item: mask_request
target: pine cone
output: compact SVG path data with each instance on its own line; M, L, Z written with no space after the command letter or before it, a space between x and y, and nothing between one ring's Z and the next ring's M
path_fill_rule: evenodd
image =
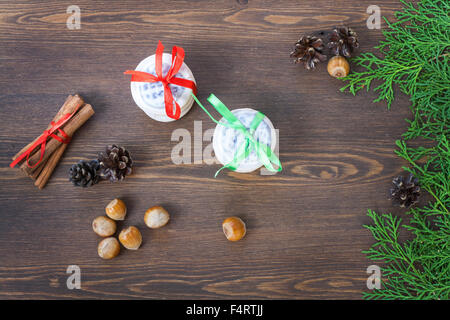
M354 49L360 47L357 38L357 34L351 29L347 27L343 26L341 27L337 27L333 30L329 36L329 41L328 46L331 50L334 55L341 55L345 57L350 58L352 53Z
M402 176L395 177L392 182L394 187L390 189L390 197L393 202L393 204L408 208L412 205L418 202L418 199L420 195L420 188L418 179L416 178L410 173L406 178Z
M295 45L294 51L290 55L291 58L295 58L293 62L298 63L302 62L307 70L314 69L316 64L322 61L326 61L326 55L321 54L324 48L322 39L314 36L302 36Z
M132 170L132 165L133 163L130 155L128 151L124 148L116 145L106 147L106 154L101 153L98 159L100 163L101 169L101 175L103 179L108 179L112 182L122 181L125 177L125 176L131 174Z
M81 160L72 166L69 171L69 180L76 186L86 187L91 186L99 182L100 178L98 174L98 170L100 169L100 163L96 160L87 161Z

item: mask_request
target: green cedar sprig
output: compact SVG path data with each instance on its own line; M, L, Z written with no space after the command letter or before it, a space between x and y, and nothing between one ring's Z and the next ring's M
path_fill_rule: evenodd
M380 215L369 209L368 216L373 220L373 225L365 225L376 241L369 250L363 252L371 260L385 262L381 268L382 272L383 285L382 289L362 293L365 299L450 299L450 293L450 143L444 135L435 147L427 148L422 147L414 148L407 147L405 141L398 140L396 145L400 148L395 152L412 165L404 168L419 178L422 188L435 198L425 206L413 208L408 212L409 216L408 223L401 224L401 219L392 215ZM399 239L400 226L404 228L413 235L412 239L405 241ZM417 162L424 158L429 159L422 165Z
M410 166L403 168L418 177L422 189L431 195L432 201L423 207L416 207L408 211L408 221L404 222L391 214L381 215L369 210L368 215L374 224L365 226L372 234L376 241L370 249L364 252L371 260L384 262L382 269L383 285L381 289L363 293L365 299L450 299L450 112L450 2L438 0L423 0L414 5L401 0L404 5L403 9L395 13L396 21L392 23L385 19L388 27L383 33L385 38L378 47L384 57L378 57L371 53L364 53L352 60L363 69L359 72L353 72L343 80L348 83L341 90L347 90L354 94L363 88L370 89L375 81L379 84L372 90L379 94L375 101L386 101L389 108L394 100L395 87L410 97L413 120L408 120L409 128L396 143L397 147L396 154L408 162ZM406 229L410 234L411 239L402 241L399 237L400 228ZM414 138L425 138L418 141Z
M374 90L379 95L373 102L387 100L389 109L394 99L394 84L398 85L401 91L410 96L413 102L423 103L430 102L443 94L443 90L449 90L450 69L449 65L450 39L450 2L443 0L422 0L416 7L410 3L400 0L405 6L403 10L395 13L396 22L392 23L384 18L389 29L382 31L385 38L376 48L380 50L385 57L380 58L371 53L363 53L351 60L365 70L358 72L352 72L342 80L349 82L340 91L348 90L353 94L364 88L369 91L373 81L382 81ZM432 84L432 88L427 87Z

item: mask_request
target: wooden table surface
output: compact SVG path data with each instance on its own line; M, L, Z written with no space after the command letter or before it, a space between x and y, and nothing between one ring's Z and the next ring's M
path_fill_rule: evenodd
M386 196L392 177L401 172L404 162L394 155L394 141L405 131L410 114L407 97L399 97L390 111L384 103L372 103L374 93L362 93L355 96L339 92L342 82L327 76L325 63L313 72L307 72L288 57L299 35L328 30L343 23L353 27L359 35L361 51L371 51L381 38L381 31L366 28L367 8L374 1L286 1L95 1L0 1L0 213L0 299L106 298L213 299L261 298L278 299L359 299L366 288L366 269L371 263L361 252L374 241L362 225L370 222L365 214L368 208L383 212L395 212ZM202 121L203 132L216 126L197 105L179 121L164 124L148 118L135 104L131 96L129 78L122 73L155 52L158 39L162 41L168 53L174 44L186 49L186 62L193 72L199 88L199 99L204 102L210 93L215 93L230 109L248 107L258 109L269 117L280 133L280 158L285 169L277 175L241 174L225 171L214 179L218 165L196 164L173 165L170 152L179 141L171 141L172 132L180 127L194 132L194 121ZM18 150L43 131L68 94L79 93L94 107L96 114L77 132L45 189L40 191L16 169L9 169L10 159ZM75 188L68 180L68 168L80 159L93 159L108 143L126 146L134 156L135 172L120 184L102 183L90 188ZM115 197L123 199L129 208L128 218L119 226L136 225L142 230L144 242L137 252L123 249L117 258L105 262L97 256L98 238L91 229L92 219L104 213L104 206ZM243 241L233 243L226 240L221 229L221 221L228 216L239 216L247 222L248 232ZM164 205L173 217L166 227L156 230L146 228L143 221L144 210L155 205ZM77 4L81 10L81 30L69 30L66 26L67 6ZM69 290L66 286L68 265L78 265L81 269L81 290ZM383 15L391 18L400 5L397 0L377 1Z

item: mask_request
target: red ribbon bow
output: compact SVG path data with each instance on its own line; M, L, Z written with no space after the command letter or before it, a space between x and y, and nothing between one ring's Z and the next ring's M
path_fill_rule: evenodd
M71 137L66 134L60 127L64 125L76 112L78 108L72 113L68 113L64 115L61 119L56 122L52 121L50 122L51 128L44 131L37 141L32 145L10 164L11 169L12 168L26 157L26 162L29 168L33 168L39 164L42 160L45 152L46 142L47 144L47 138L50 137L55 139L62 143L67 144L71 141ZM29 162L29 158L33 150L39 146L40 144L40 148L41 152L40 159L35 164L31 166ZM62 138L55 134L56 130L64 137Z
M165 77L162 74L162 59L164 48L160 40L156 49L155 66L156 76L142 71L128 70L123 73L126 74L132 74L131 81L138 82L159 82L163 83L165 108L167 116L176 120L180 118L181 109L178 103L174 100L172 92L168 84L173 84L191 89L196 96L197 90L195 83L190 80L175 77L182 65L185 55L184 49L180 47L174 46L172 49L172 64ZM175 114L173 111L173 106L175 103Z

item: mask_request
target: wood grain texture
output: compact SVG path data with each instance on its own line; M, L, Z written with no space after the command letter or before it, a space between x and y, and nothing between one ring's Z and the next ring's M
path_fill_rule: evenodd
M381 38L381 30L368 30L366 9L372 1L125 1L94 2L81 0L81 30L68 30L66 8L73 3L69 1L0 1L0 212L0 299L109 298L149 298L172 299L184 298L359 299L366 285L366 267L371 264L361 252L374 241L362 225L369 222L365 215L367 208L400 214L385 197L391 181L405 163L394 155L394 142L406 128L405 118L410 118L407 97L399 97L390 112L383 103L372 104L373 94L362 93L355 97L339 92L342 83L327 76L325 64L313 72L308 72L288 59L291 48L301 34L327 30L337 24L346 23L360 34L361 51L369 51ZM197 106L178 122L162 123L151 120L134 104L124 70L133 68L144 58L153 53L159 39L169 51L174 44L186 49L186 62L194 73L202 102L212 91L230 108L252 107L266 114L280 131L280 157L285 170L274 176L222 172L218 178L213 177L218 165L194 164L174 165L170 156L177 141L171 141L172 131L182 127L193 133L194 121L202 121L203 131L215 126ZM9 170L10 159L20 148L41 133L67 96L79 92L97 113L77 132L45 189L40 191L17 170ZM88 189L75 188L66 180L69 166L80 159L92 159L111 142L126 146L135 157L135 174L118 184L103 183ZM114 197L122 198L128 204L128 219L119 226L136 225L141 229L145 243L137 252L123 250L117 259L102 262L95 250L100 239L91 231L91 220L102 214L107 203ZM221 221L232 214L247 221L248 233L244 241L228 243L221 231ZM172 216L170 223L160 230L148 230L143 223L144 210L153 205L164 205ZM82 290L68 290L66 268L74 263L82 269ZM396 0L377 1L387 18L400 6Z

